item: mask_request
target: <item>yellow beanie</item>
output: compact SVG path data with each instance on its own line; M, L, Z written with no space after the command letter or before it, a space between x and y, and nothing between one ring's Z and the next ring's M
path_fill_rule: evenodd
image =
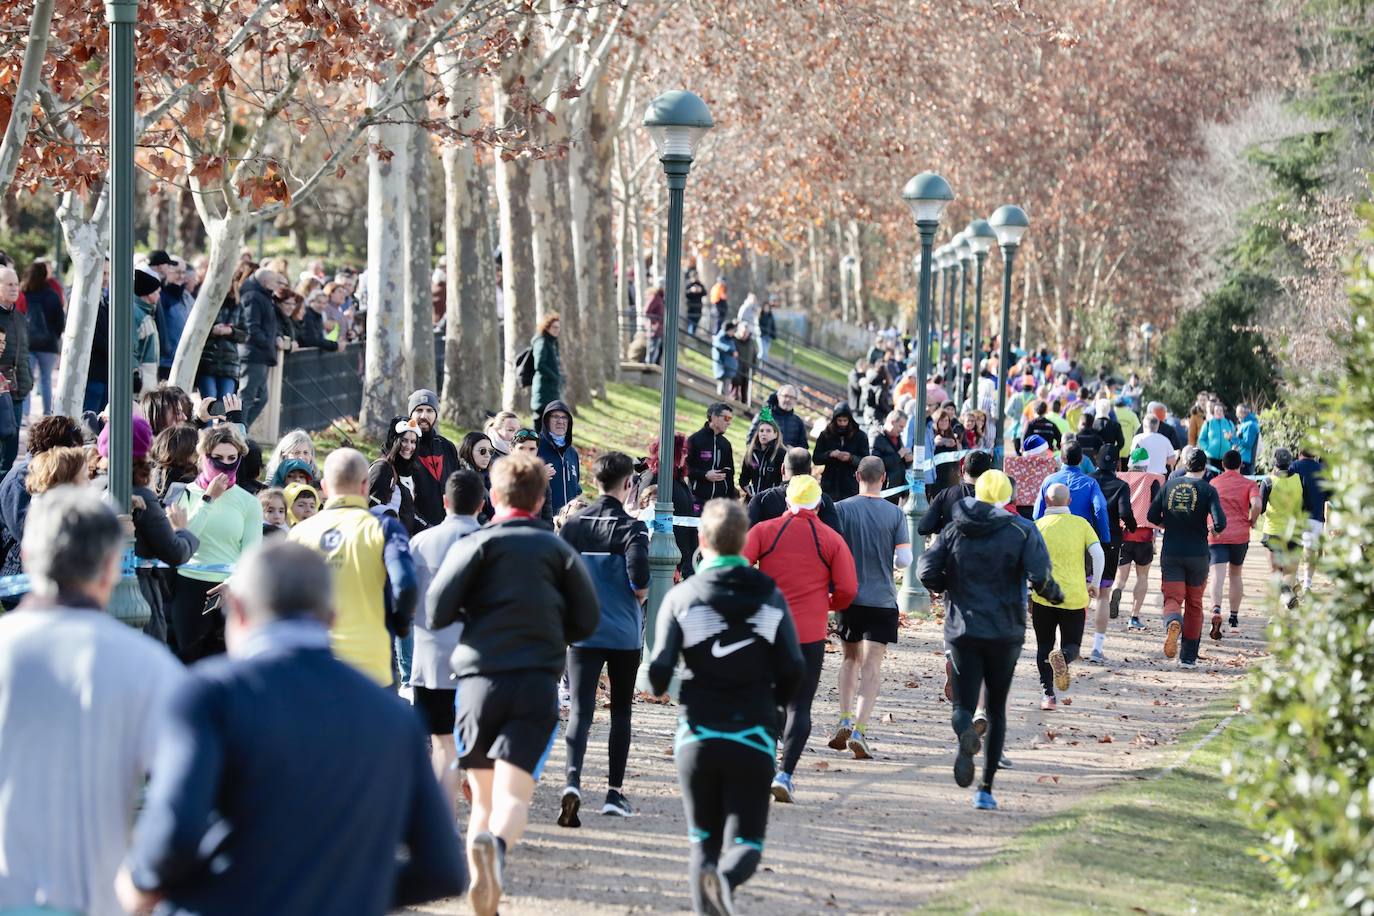
M1013 493L1013 487L1011 481L1003 472L996 470L988 470L979 476L975 484L975 495L978 500L997 506L1004 506L1011 500Z
M821 502L822 494L819 485L814 477L809 475L798 475L790 479L786 493L787 502L794 507L813 509Z

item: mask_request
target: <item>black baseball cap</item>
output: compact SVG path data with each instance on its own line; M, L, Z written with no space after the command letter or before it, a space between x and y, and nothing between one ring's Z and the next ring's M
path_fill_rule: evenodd
M164 250L158 249L150 252L146 262L148 266L152 267L168 265L174 263L174 259Z

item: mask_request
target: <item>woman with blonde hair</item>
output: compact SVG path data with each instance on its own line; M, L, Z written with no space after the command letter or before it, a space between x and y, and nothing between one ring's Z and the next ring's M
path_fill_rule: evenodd
M85 485L88 481L86 451L81 447L58 447L43 452L31 458L25 488L32 497L59 486L68 485Z
M302 429L294 429L284 434L276 445L265 471L265 477L270 481L272 486L282 486L282 483L273 481L282 462L292 458L310 463L313 479L319 479L315 447L309 433Z
M187 528L200 542L187 567L178 568L169 615L177 654L186 664L223 651L224 616L219 609L219 595L232 567L244 552L262 539L262 510L259 501L245 489L235 486L239 465L248 448L236 428L229 423L202 430L198 446L200 469L197 478L188 486L177 505L186 511Z
M484 429L494 449L493 460L509 455L513 449L515 433L521 428L519 417L513 412L504 410L494 415L485 425Z

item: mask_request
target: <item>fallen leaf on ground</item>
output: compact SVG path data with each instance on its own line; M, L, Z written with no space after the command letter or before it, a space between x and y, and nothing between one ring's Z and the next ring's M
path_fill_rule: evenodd
M1044 734L1045 739L1050 742L1054 741L1059 737L1059 733L1047 730Z
M890 712L884 715L882 721L886 724L890 724L895 722L894 715Z
M1042 775L1036 779L1037 784L1042 784L1051 783L1058 784L1061 778L1057 775Z
M907 688L916 688L920 686L920 681L913 679L905 682L904 686Z
M829 763L826 761L818 761L813 764L811 768L818 770L825 770L829 769Z
M1098 743L1103 744L1113 743L1114 741L1113 737L1109 734L1104 734L1098 738Z

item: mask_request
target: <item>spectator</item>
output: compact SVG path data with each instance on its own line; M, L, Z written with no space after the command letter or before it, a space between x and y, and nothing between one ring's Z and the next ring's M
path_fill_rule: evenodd
M648 363L657 365L661 362L663 339L663 327L665 311L664 288L663 278L659 278L656 283L653 295L646 307L644 313L649 333L646 359Z
M318 479L318 470L315 447L309 433L301 429L295 429L283 435L275 448L266 468L265 473L270 482L276 480L278 467L284 460L299 459L308 463L312 479ZM277 482L271 485L282 485Z
M708 407L705 425L687 439L687 461L688 477L695 503L693 515L699 515L701 507L712 498L736 499L738 495L734 481L735 469L731 444L724 435L733 419L733 412L729 405L718 401Z
M59 415L42 418L34 423L30 429L27 455L18 461L0 483L0 558L4 559L0 567L0 576L16 575L23 571L20 555L20 546L31 498L26 484L32 459L49 450L59 448L80 448L84 442L81 427L71 418ZM11 608L18 603L18 597L6 600L6 605Z
M293 334L300 347L320 349L326 351L337 351L343 348L344 343L329 338L325 314L328 296L321 290L315 290L307 295L297 307L296 312L298 319L293 319Z
M190 562L200 569L178 569L169 612L178 655L186 664L223 651L223 616L219 609L220 597L228 572L223 570L235 563L242 553L262 539L262 509L255 497L234 485L238 468L247 447L234 425L222 424L202 431L199 441L200 471L194 482L187 486L176 504L185 510L189 529L201 542Z
M747 509L748 518L751 526L767 520L779 517L786 512L786 496L787 484L794 476L810 476L813 470L811 456L804 448L790 448L785 452L782 467L782 481L778 486L758 492L749 502ZM834 502L823 493L817 513L819 520L836 531L840 531L840 523Z
M27 315L29 346L30 373L40 391L43 415L51 415L53 408L53 376L65 326L65 315L60 287L54 288L46 262L35 259L26 272L22 288L28 307ZM26 399L21 416L28 416L28 405Z
M736 324L732 321L727 321L714 333L712 345L712 366L713 376L716 380L717 394L725 397L731 389L738 370L738 348L734 333Z
M439 432L438 397L434 390L418 389L409 396L407 418L415 423L420 432L415 454L419 466L416 470L414 494L416 523L421 530L445 518L443 503L444 485L450 475L460 467L456 446Z
M913 453L902 443L902 432L907 423L907 416L902 410L892 410L886 416L883 427L871 435L870 454L882 459L886 472L885 488L892 488L906 484L906 475L913 462ZM899 503L902 498L899 493L888 497L889 501Z
M751 377L757 362L757 344L750 324L742 322L736 325L735 342L737 353L737 367L732 387L731 396L736 400L748 406L750 402L750 387Z
M154 437L148 456L153 465L152 489L164 508L179 501L187 486L194 481L199 472L198 445L199 434L193 426L180 425L165 429Z
M330 633L334 654L384 687L393 684L392 637L404 638L409 632L416 599L416 577L405 530L397 519L372 514L367 507L368 464L355 449L343 448L331 453L325 462L323 487L328 500L318 514L294 526L287 537L321 553L331 565L336 602L333 624Z
M3 337L3 345L0 349L0 475L7 473L17 457L19 441L19 411L32 386L28 347L28 323L16 309L20 288L17 275L12 267L0 267L0 333Z
M247 331L244 324L243 312L239 304L239 288L254 273L251 264L243 264L237 269L202 351L196 377L196 387L202 397L220 398L238 391L240 369L239 345L247 342Z
M758 357L760 361L766 361L773 341L777 338L776 318L773 312L774 300L772 296L762 305L758 319Z
M781 434L768 409L764 408L759 417L759 421L748 445L739 476L739 486L746 496L751 498L759 492L780 485L782 481L782 466L785 450L781 440Z
M179 912L234 914L271 911L378 914L464 891L467 877L457 835L428 767L423 736L412 714L330 654L330 622L334 615L329 567L307 548L276 541L247 553L228 586L226 636L231 657L199 667L174 693L133 844L118 883L120 899L129 911L143 911L156 902ZM226 824L217 844L205 843L207 824Z
M313 484L306 483L292 483L283 488L287 510L287 518L288 526L293 528L298 524L316 515L320 508L321 503L320 494Z
M723 276L718 278L716 282L711 288L709 297L712 308L712 336L718 335L727 323L730 308L728 300L728 293L726 281Z
M521 428L518 416L510 411L501 411L496 414L485 424L484 429L494 450L492 460L509 455L513 450L515 433Z
M389 427L381 456L369 467L368 478L369 505L384 507L395 516L411 536L424 529L416 522L414 499L414 481L417 470L415 456L420 430L412 421L399 417L393 419ZM281 467L286 468L292 462L285 462Z
M546 463L552 472L548 477L551 514L556 515L565 504L582 493L579 477L580 473L580 456L573 443L573 424L571 412L562 400L554 400L545 405L541 420L541 429L538 448L538 457Z
M767 400L766 405L781 433L783 445L788 448L807 448L808 440L806 424L794 411L799 398L798 389L791 385L782 385ZM752 439L759 421L757 416L748 433L747 438Z
M854 420L852 412L846 402L835 404L829 423L818 438L812 458L814 464L824 466L820 481L822 491L834 502L858 494L858 485L854 473L861 459L869 454L867 438Z
M707 295L707 289L702 283L695 268L688 268L685 275L684 297L686 302L686 330L689 335L695 336L703 313L703 302Z
M460 468L470 470L478 474L486 490L490 492L490 468L495 452L489 437L484 433L474 431L468 433L458 448L459 464ZM479 522L483 524L490 520L494 512L488 500L479 514Z
M142 413L149 423L155 435L172 426L190 423L194 412L194 407L189 396L180 388L168 385L161 385L144 391L139 400Z
M677 518L690 518L697 515L695 499L687 480L688 439L682 433L676 433L674 437L674 463L670 501L672 505L673 516ZM674 524L673 529L675 541L680 554L678 569L678 581L691 576L694 570L694 557L698 544L698 530L695 526ZM646 470L639 476L637 489L641 496L650 490L657 491L659 482L659 439L650 441L646 463Z
M267 487L259 491L258 498L263 511L263 535L265 539L276 534L283 533L289 529L287 518L287 510L284 491L277 487Z
M531 388L530 405L536 430L542 431L541 425L547 405L560 401L564 383L559 352L559 336L561 332L561 320L558 312L548 312L539 322L536 335L531 342L534 376Z
M114 512L89 490L61 486L34 500L21 547L32 590L17 610L0 618L0 756L0 844L5 852L0 884L0 911L45 910L102 914L122 912L114 894L115 876L129 841L129 827L152 761L153 739L162 729L166 699L185 674L167 650L103 612L120 577L120 559L126 535Z
M267 372L278 363L278 351L290 349L289 334L276 306L276 297L287 289L287 281L284 276L267 268L259 268L239 287L239 303L242 311L245 339L239 346L245 426L251 427L267 404Z
M162 279L157 309L155 313L159 346L157 379L165 379L169 377L175 355L194 305L194 296L185 289L186 264L169 256L165 251L157 250L150 253L147 263L148 268ZM144 379L145 386L152 384L153 379Z

